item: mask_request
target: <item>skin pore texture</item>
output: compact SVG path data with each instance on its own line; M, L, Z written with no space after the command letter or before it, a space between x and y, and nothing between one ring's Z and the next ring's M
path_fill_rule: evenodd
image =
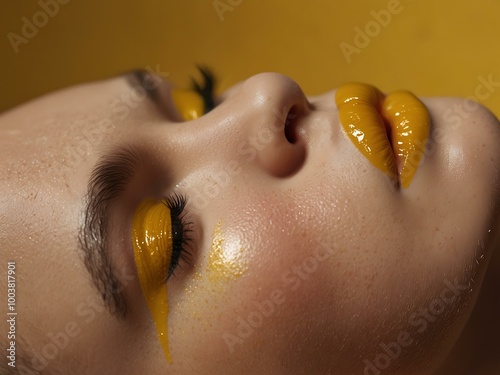
M185 122L174 108L170 83L149 77L154 87L123 77L82 85L50 94L0 115L0 228L2 270L8 260L16 261L18 322L17 363L35 374L221 374L377 374L427 374L468 373L469 368L485 374L498 365L498 348L490 341L499 330L497 319L484 319L499 309L492 301L499 274L498 248L500 175L500 124L486 109L457 98L420 98L430 112L430 133L425 152L408 188L402 189L361 154L341 127L334 91L308 98L294 81L280 74L264 73L251 77L218 96L216 109L194 120ZM168 343L172 364L166 360L137 270L131 233L138 204L174 193L187 197L184 220L189 230L188 260L182 259L168 282ZM118 282L108 295L96 287L80 238L89 186L96 164L112 161L135 167L108 202L105 219L107 265ZM469 117L463 118L453 108L467 105ZM125 173L109 167L108 174L115 179Z

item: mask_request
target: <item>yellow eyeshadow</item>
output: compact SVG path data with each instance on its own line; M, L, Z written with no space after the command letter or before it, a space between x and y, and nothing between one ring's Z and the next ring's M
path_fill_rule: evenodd
M183 118L183 119L187 121L196 119L200 117L204 114L204 104L203 100L199 94L192 90L178 89L172 89L171 94L175 105L177 109Z
M168 362L173 363L169 350L168 333L168 295L165 281L170 264L172 249L172 231L170 210L164 203L152 200L145 200L139 204L135 211L132 228L132 239L135 261L141 287L156 328L158 337Z
M237 278L243 274L246 269L244 262L240 259L244 249L240 249L239 252L229 257L223 252L224 238L222 230L222 224L220 220L215 226L212 235L212 243L208 261L208 274L210 281L225 281Z

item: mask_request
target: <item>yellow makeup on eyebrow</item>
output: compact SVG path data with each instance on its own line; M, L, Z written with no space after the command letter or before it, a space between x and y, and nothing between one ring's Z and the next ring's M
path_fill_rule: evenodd
M156 328L158 337L168 362L172 363L169 347L168 334L168 294L165 280L170 266L172 250L172 231L170 209L162 202L151 200L145 200L139 204L135 211L132 228L132 237L134 256L141 287Z
M183 119L187 121L196 119L200 117L204 114L204 103L199 93L195 92L194 90L180 89L172 89L171 94L175 105L177 109L183 118Z

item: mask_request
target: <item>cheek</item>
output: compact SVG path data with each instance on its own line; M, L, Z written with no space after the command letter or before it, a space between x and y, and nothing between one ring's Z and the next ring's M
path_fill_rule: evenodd
M231 349L236 351L243 346L247 350L262 341L271 340L277 345L271 349L277 356L300 350L304 355L321 361L325 352L334 353L347 365L359 366L359 355L371 356L378 353L380 343L393 341L402 332L414 339L431 342L445 329L447 319L455 320L456 303L462 298L453 298L453 302L441 307L440 293L444 291L449 301L449 285L440 281L441 269L431 255L422 251L422 239L411 235L417 231L412 220L407 220L395 202L382 194L379 199L362 201L371 193L349 188L333 188L331 182L302 189L300 193L263 194L247 195L231 201L231 209L224 213L226 244L224 250L234 254L233 247L241 250L238 260L245 269L232 290L238 301L224 317L225 328L237 338ZM424 353L415 345L402 353L408 360ZM304 338L314 343L315 351L310 353L303 347ZM362 343L365 348L361 353L359 347Z
M330 314L334 305L332 295L336 282L332 275L336 273L331 247L321 243L321 234L327 230L325 221L318 217L318 205L328 204L330 211L343 210L343 204L334 201L327 203L325 199L307 202L287 194L274 194L267 192L262 194L246 195L231 202L231 209L224 212L224 234L226 241L223 248L229 258L236 248L240 250L239 262L244 271L239 279L232 282L231 297L238 302L225 311L223 323L233 340L228 343L228 350L241 353L251 353L262 349L263 341L270 358L286 357L287 362L292 357L286 353L301 351L300 361L317 357L326 358L322 350L329 350L332 336L322 330L331 323ZM314 353L305 348L303 343L306 338L315 342ZM330 224L328 229L337 231L336 224Z
M258 289L277 287L281 285L287 271L301 264L311 256L318 243L318 235L321 231L321 226L315 220L310 208L299 205L284 194L274 194L267 192L263 194L248 195L234 203L234 208L227 216L227 225L226 236L228 241L226 248L237 245L241 250L241 261L246 267L246 272L243 279L252 279L253 288Z

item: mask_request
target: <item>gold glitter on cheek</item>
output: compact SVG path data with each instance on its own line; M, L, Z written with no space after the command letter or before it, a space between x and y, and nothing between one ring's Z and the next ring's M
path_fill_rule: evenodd
M246 270L246 263L243 261L244 249L240 248L231 251L224 245L225 239L222 230L222 223L220 220L215 226L212 235L212 243L208 261L208 276L210 281L224 281L233 280L241 276Z

